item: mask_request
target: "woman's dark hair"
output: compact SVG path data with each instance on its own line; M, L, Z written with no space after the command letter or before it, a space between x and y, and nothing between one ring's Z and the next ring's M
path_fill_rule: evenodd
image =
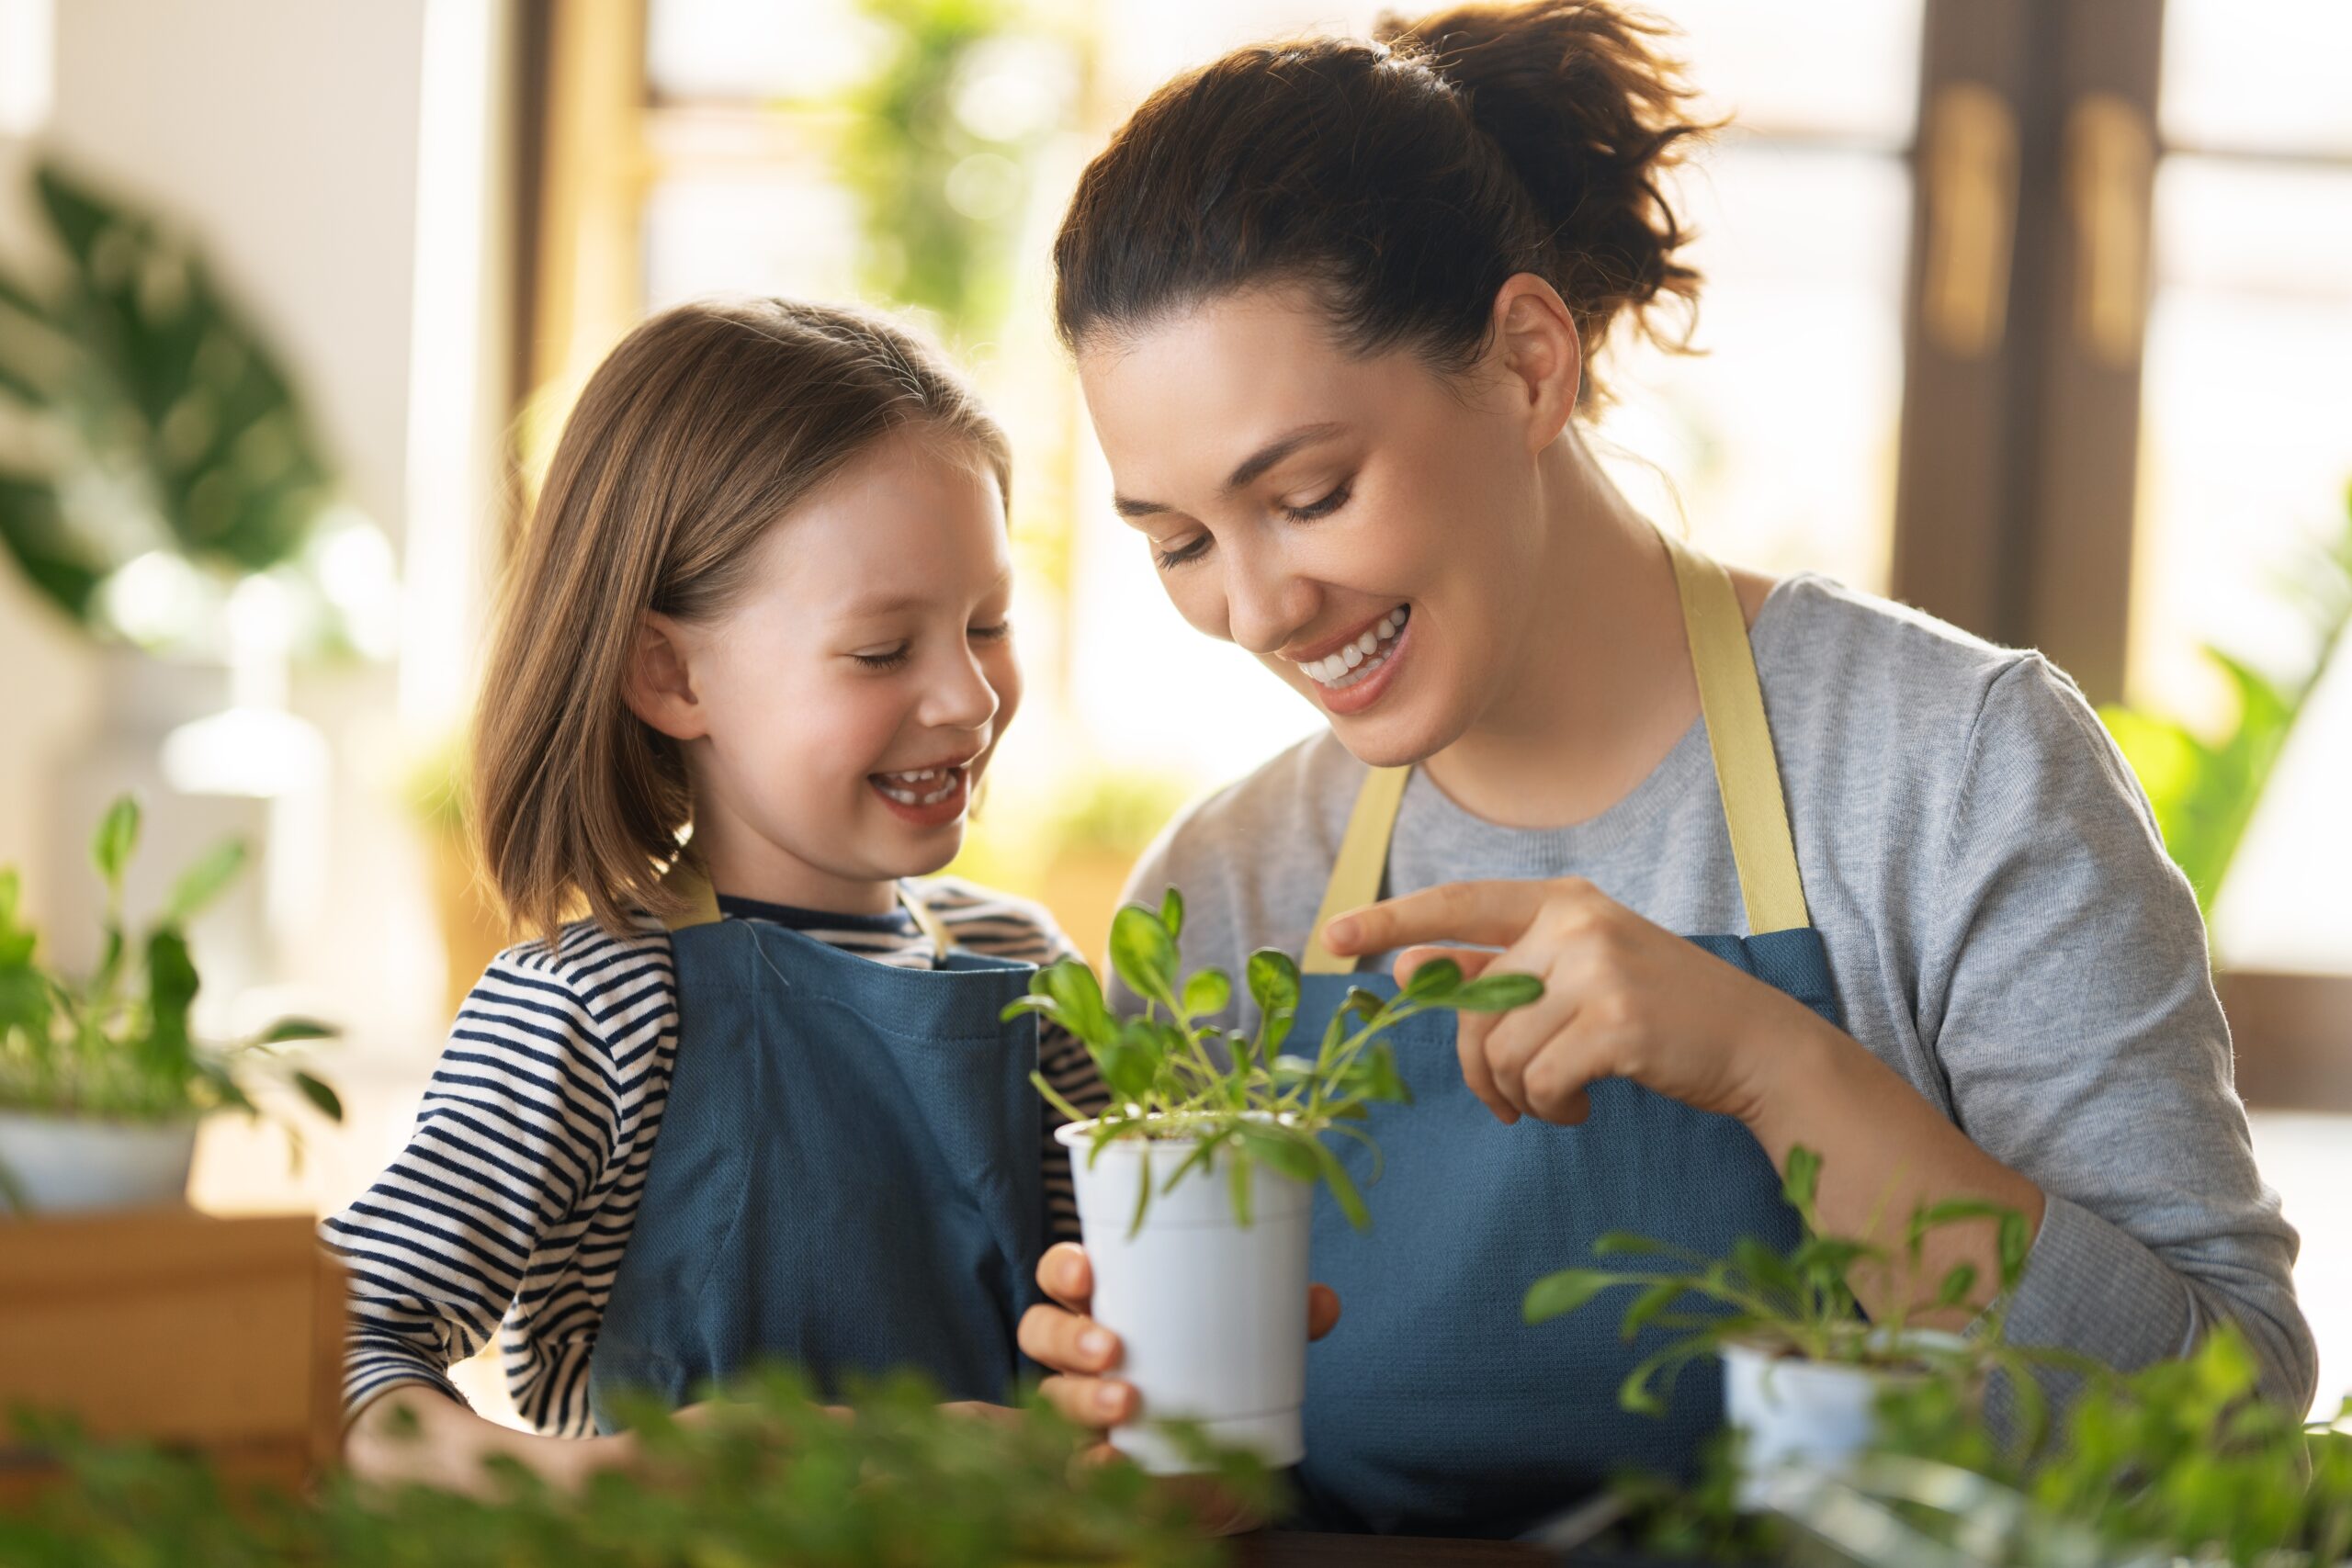
M1168 312L1252 285L1294 281L1314 286L1332 313L1341 344L1361 355L1408 345L1442 369L1464 369L1484 350L1494 297L1510 276L1527 271L1549 280L1574 314L1585 355L1585 402L1604 400L1591 364L1621 318L1668 347L1685 347L1701 277L1675 256L1690 237L1660 184L1689 140L1713 128L1686 117L1690 90L1659 47L1665 26L1600 0L1538 0L1538 4L1466 4L1410 22L1385 17L1371 40L1317 38L1238 50L1153 93L1085 171L1056 243L1057 327L1066 344L1137 330ZM1679 302L1687 313L1682 333L1662 332L1657 309Z

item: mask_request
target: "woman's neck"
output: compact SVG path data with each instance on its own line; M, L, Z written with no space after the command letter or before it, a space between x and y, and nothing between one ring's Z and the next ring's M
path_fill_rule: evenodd
M1520 674L1496 694L1467 732L1425 764L1432 780L1464 810L1505 827L1557 827L1590 819L1630 794L1670 751L1700 713L1671 561L1657 531L1619 491L1573 432L1545 451L1540 480L1550 548L1539 568L1540 583L1510 667Z
M753 901L843 915L876 915L889 912L899 897L896 881L847 877L820 868L771 841L697 779L695 790L695 825L691 847L716 893Z

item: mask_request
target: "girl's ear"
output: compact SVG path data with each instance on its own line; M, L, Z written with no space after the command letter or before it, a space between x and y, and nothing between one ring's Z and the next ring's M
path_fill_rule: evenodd
M1576 321L1563 299L1549 283L1532 274L1520 273L1507 280L1496 297L1491 320L1493 348L1508 385L1521 402L1531 451L1544 448L1561 433L1575 412L1581 387L1582 346Z
M685 641L679 625L670 617L650 610L643 615L631 650L623 699L637 716L661 733L681 741L697 739L708 732L706 716L696 697Z

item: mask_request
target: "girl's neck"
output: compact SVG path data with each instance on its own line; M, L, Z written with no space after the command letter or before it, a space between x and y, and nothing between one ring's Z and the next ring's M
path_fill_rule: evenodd
M1625 500L1572 430L1544 454L1540 479L1550 547L1539 569L1540 583L1508 668L1516 671L1463 736L1426 763L1431 779L1465 810L1501 826L1561 827L1594 818L1632 792L1661 762L1699 715L1699 705L1670 559L1654 526Z
M697 783L692 847L716 893L753 901L843 915L880 915L896 907L898 883L845 877L812 864L764 837Z

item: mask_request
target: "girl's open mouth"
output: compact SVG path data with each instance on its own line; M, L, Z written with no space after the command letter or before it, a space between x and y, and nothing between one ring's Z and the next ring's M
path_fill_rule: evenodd
M969 763L868 775L868 784L892 812L902 819L918 826L940 826L961 818L968 803L971 771Z

